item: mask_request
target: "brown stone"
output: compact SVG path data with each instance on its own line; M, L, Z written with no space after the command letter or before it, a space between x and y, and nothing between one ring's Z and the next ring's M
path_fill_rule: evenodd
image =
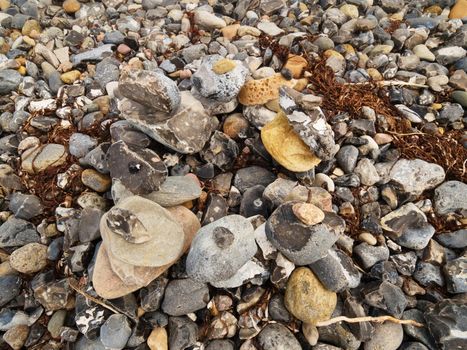
M22 348L28 336L29 332L29 327L26 325L17 325L7 330L3 336L3 340L14 350L18 350Z
M233 25L229 25L221 29L221 31L223 35L223 37L229 40L232 40L237 34L240 24L231 24Z
M223 132L232 139L236 139L242 136L244 137L246 135L249 125L248 121L245 119L241 113L236 113L228 116L225 120L223 126Z

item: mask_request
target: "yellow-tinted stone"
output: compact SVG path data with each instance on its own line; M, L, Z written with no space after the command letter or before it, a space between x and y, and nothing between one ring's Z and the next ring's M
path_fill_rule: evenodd
M294 131L283 112L279 112L274 120L266 124L261 131L261 139L266 149L277 162L290 171L298 172L302 172L310 170L315 166L320 163L320 159L316 157L310 149Z
M30 35L34 32L39 33L41 32L41 28L39 23L38 21L34 19L30 19L25 22L22 28L22 35L32 36Z
M81 74L78 70L73 70L62 74L61 76L61 80L65 83L67 84L71 84L73 83L80 78Z
M433 14L440 15L442 11L442 8L440 6L436 5L432 5L425 9L424 12L427 13Z
M467 0L458 0L454 6L451 9L449 16L449 18L454 19L461 19L465 17L467 17Z
M221 59L214 64L212 70L217 74L224 74L231 71L232 70L236 67L236 63L232 60L228 59Z
M241 113L236 113L228 116L225 120L223 126L223 132L230 137L236 140L239 136L246 135L249 125L248 121L245 119Z
M304 69L307 67L308 63L306 59L304 57L296 55L289 55L289 57L284 67L285 68L289 69L292 74L293 78L300 78Z
M3 11L4 11L10 7L10 1L8 0L0 0L0 10Z
M442 104L438 103L434 103L430 106L435 110L439 110L443 107Z
M76 12L80 9L81 5L78 0L65 0L62 6L66 13L71 14L75 13Z
M379 81L383 80L383 76L381 74L377 69L373 68L368 68L367 71L371 78L376 81Z
M103 192L107 191L110 187L112 182L111 178L107 175L100 173L93 169L85 169L81 175L81 180L84 185L92 189L97 192Z
M340 59L345 60L344 56L338 52L334 50L330 49L324 51L323 55L326 59L330 57L335 57Z
M320 321L324 321L330 319L337 302L337 297L336 293L326 289L309 268L301 267L294 270L287 283L284 300L286 308L295 317L305 323L315 324Z
M279 88L282 86L294 87L296 83L295 79L289 80L285 79L279 72L273 76L257 80L250 80L246 82L240 91L238 97L240 103L244 105L258 105L263 104L271 100L275 99L279 97Z
M24 76L25 74L26 76L26 72L27 72L25 67L23 66L19 67L17 70L20 74Z
M355 50L352 45L348 44L342 44L342 48L344 49L346 53L350 53L351 54L355 53Z
M223 37L229 40L232 40L237 34L240 24L231 24L233 25L229 25L221 29L221 31L223 35Z
M299 78L293 88L297 91L301 91L305 89L308 84L308 79L305 78L301 78L300 80Z
M147 340L147 344L150 349L151 350L167 350L168 348L168 339L167 332L165 328L159 327L157 327L152 330Z
M352 4L345 4L340 7L340 11L350 18L358 18L359 16L359 14L358 7Z

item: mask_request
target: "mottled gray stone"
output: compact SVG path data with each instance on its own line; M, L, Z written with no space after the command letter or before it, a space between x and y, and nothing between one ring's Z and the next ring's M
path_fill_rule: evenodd
M438 303L432 308L425 312L425 318L430 331L442 350L462 349L465 345L466 341L467 323L467 305L464 300L460 300L447 299Z
M434 227L428 223L426 216L419 208L412 203L408 203L385 216L381 220L381 225L384 230L387 231L388 235L400 245L408 248L417 250L425 248L428 244L435 231Z
M213 66L220 60L224 58L219 55L211 55L203 58L199 69L194 73L191 79L192 80L193 88L202 96L209 99L213 99L219 101L227 102L235 98L244 84L248 71L241 61L234 61L235 67L231 70L223 74L218 74L213 71Z
M446 262L446 265L444 267L444 272L446 280L447 288L450 293L467 293L467 257L462 256L456 259Z
M243 217L238 215L228 215L201 228L198 232L193 241L186 262L186 271L191 278L204 282L213 282L226 280L234 275L247 261L251 259L256 252L257 248L254 236L254 231L253 227L249 221Z
M22 219L14 218L16 217L10 217L7 221L0 225L0 248L15 247L24 245L30 243L39 242L40 237L35 228L32 224Z
M0 70L0 95L5 95L9 93L17 88L21 82L23 77L16 70L8 69L3 69L5 70Z
M161 73L145 70L128 69L123 71L120 77L119 84L119 91L122 95L143 105L148 106L165 113L172 113L180 106L180 93L177 86L174 81Z
M443 181L445 177L445 173L443 168L437 164L429 163L419 159L410 160L404 159L399 159L392 168L390 172L390 180L396 185L400 186L401 190L416 197L423 193L424 191L435 187Z
M165 295L161 307L164 312L171 316L182 316L199 310L205 307L209 300L209 290L207 284L189 278L187 279L179 279L170 281L165 290Z
M186 176L170 176L161 184L160 189L143 196L165 207L175 206L198 198L201 194L201 188L197 182L193 178Z
M445 215L449 213L465 210L467 210L467 184L459 181L447 181L435 189L434 196L434 204L435 210L438 215Z
M281 324L277 323L272 323L274 324L269 324L261 331L257 337L257 341L263 350L303 350L300 344L293 334L286 327Z
M345 226L345 221L334 213L326 212L324 220L320 223L312 226L307 225L301 222L295 215L292 210L293 202L286 202L277 208L269 218L266 225L266 234L268 238L275 247L290 260L297 265L305 265L310 264L326 256L328 251L337 240L340 233L343 233Z

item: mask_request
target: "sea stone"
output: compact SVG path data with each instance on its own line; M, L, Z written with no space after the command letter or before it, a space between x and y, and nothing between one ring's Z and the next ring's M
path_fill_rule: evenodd
M205 226L200 229L193 242L186 260L186 271L191 278L204 282L215 282L225 280L233 276L247 261L251 259L256 252L257 248L254 237L254 230L251 222L239 215L230 215L224 217Z
M399 159L392 168L389 175L391 181L395 184L401 187L403 191L416 197L423 193L424 191L435 187L444 181L445 175L444 169L441 166L418 159L411 160L403 159Z
M143 266L156 267L165 265L175 261L182 252L184 243L184 234L182 226L176 222L170 213L156 203L147 199L137 196L133 196L122 200L112 209L102 217L100 228L105 243L112 254L118 257L118 259L132 265L139 266ZM125 210L134 215L136 223L141 223L136 226L146 234L150 236L149 240L144 239L144 244L134 244L127 240L125 236L114 231L112 231L112 227L108 225L110 219L114 218L112 214L115 208ZM135 226L131 227L131 223L120 220L113 225L124 224L131 230L135 230ZM127 232L126 234L131 235L135 232ZM119 227L123 230L125 226Z
M345 226L344 220L335 214L329 212L325 212L324 219L321 223L311 226L305 224L297 218L293 212L293 208L294 202L286 202L278 207L269 218L266 225L266 233L268 238L275 247L290 260L297 265L305 265L310 264L322 258L327 255L328 251L337 240L340 233L343 233Z
M429 329L442 350L461 349L465 346L467 327L467 322L465 322L467 315L467 306L464 300L460 299L444 299L436 304L435 306L426 311L424 315Z
M180 104L181 99L179 90L175 82L161 73L146 70L128 69L122 72L119 82L119 91L122 95L143 105L148 106L165 113L172 113L177 109Z
M65 163L67 158L68 154L64 146L60 144L54 144L52 143L37 147L33 150L24 152L22 155L22 165L21 163L22 169L31 174L39 173L51 167L59 166Z
M39 271L43 269L47 264L47 246L37 243L30 243L14 251L10 256L9 262L12 268L21 273L28 274L34 273Z
M279 323L270 323L265 326L256 338L262 349L267 350L301 350L302 347L291 331L286 327Z
M305 113L300 111L294 111L290 114L286 115L289 123L297 134L315 155L322 160L332 160L339 149L339 147L334 140L334 133L331 128L331 126L327 123L324 115L319 107Z
M197 182L193 178L186 176L170 176L161 184L160 189L143 196L165 207L178 205L200 197L201 193L201 188Z
M162 122L154 122L143 115L123 115L134 127L140 130L158 142L178 152L186 154L196 153L200 151L208 140L211 134L216 128L218 124L218 120L209 116L206 112L201 102L194 98L190 92L186 91L181 91L181 101L180 106L170 119Z
M124 283L122 279L113 271L105 245L103 243L100 247L97 253L96 261L92 278L94 288L98 295L106 299L114 299L128 294L148 285L155 279L165 272L175 261L167 265L159 267L143 267L133 266L123 262L120 263L132 279L128 282ZM181 223L183 227L185 235L185 239L183 249L183 253L187 251L190 246L194 236L199 229L200 225L196 215L186 208L181 206L166 208L176 221ZM123 277L128 277L128 275L123 275Z
M241 89L238 96L239 102L243 105L247 106L264 104L279 97L279 88L282 86L287 86L292 88L296 85L297 81L293 79L289 80L286 79L279 73L273 76L257 80L250 80L245 83Z
M155 152L149 149L142 149L134 150L122 141L119 141L112 144L109 148L107 154L107 161L109 166L110 174L112 178L120 180L125 187L135 194L147 194L152 192L158 190L167 177L167 169L164 163Z
M211 55L203 58L199 69L194 73L191 79L194 89L202 96L209 99L213 99L217 101L227 102L235 98L244 84L248 71L242 63L241 61L235 61L223 59L221 55Z
M459 181L447 181L435 189L434 196L434 204L435 210L438 215L445 215L454 212L460 211L467 210L467 184Z
M268 153L281 165L290 171L303 172L310 170L320 163L320 159L315 155L294 130L292 126L283 112L279 112L273 121L266 124L261 130L261 139Z
M407 203L398 209L388 214L381 219L381 227L388 232L388 235L400 245L408 248L417 250L425 248L428 244L435 231L434 227L427 222L426 216L417 206L412 203Z
M22 246L29 243L39 242L40 238L35 228L32 224L25 220L16 218L12 216L0 226L0 248L6 248L11 247Z
M320 321L328 320L331 316L336 306L337 300L337 294L325 288L309 268L301 267L295 270L290 277L287 283L284 300L286 307L292 315L303 322L314 324Z

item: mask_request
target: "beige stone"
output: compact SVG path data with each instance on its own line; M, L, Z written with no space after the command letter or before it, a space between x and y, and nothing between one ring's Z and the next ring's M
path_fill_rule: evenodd
M152 281L163 273L178 260L180 256L188 250L195 235L200 228L200 224L195 214L182 206L175 206L167 209L176 221L182 224L185 235L185 239L182 252L179 257L169 264L158 267L138 267L133 266L131 271L134 277L142 283L125 283L112 269L105 243L101 245L97 254L96 262L93 275L93 285L98 295L106 299L114 299L126 295L147 285ZM118 264L118 261L113 262Z
M225 59L221 59L214 64L212 68L212 69L216 74L221 75L231 71L236 67L236 65L235 61L228 59L223 58Z
M304 70L308 65L307 61L304 57L296 55L289 55L289 57L284 67L290 70L292 74L293 78L297 79L301 77Z
M273 76L265 78L258 80L250 80L246 82L240 91L238 97L240 103L244 105L255 105L264 104L279 97L279 88L282 86L294 87L296 83L295 79L289 80L286 79L279 73Z
M316 157L310 149L295 132L284 114L281 112L277 114L275 119L264 126L261 131L261 139L266 149L277 162L286 168L291 171L300 172L307 171L311 169L315 166L320 163L320 159Z
M81 73L77 70L71 70L71 71L61 74L60 79L61 77L62 82L63 82L66 84L72 84L76 81L80 79Z
M92 189L97 192L105 192L110 189L112 182L111 178L107 175L100 173L93 169L85 169L81 175L81 180L84 185Z
M292 210L295 216L303 223L310 226L318 224L323 221L325 216L322 210L316 206L310 203L305 203L296 203L292 206Z
M294 270L287 283L284 300L285 306L292 315L303 322L313 324L330 319L337 302L337 294L325 288L309 268L301 267Z
M223 37L229 40L232 40L237 34L240 24L231 24L233 25L229 25L221 29L221 31L223 35Z
M22 28L22 35L31 36L31 35L33 32L37 33L37 34L41 32L41 27L38 21L34 19L30 19L25 22Z
M184 242L184 234L182 225L174 219L170 212L151 200L136 196L132 196L122 200L113 208L102 217L100 223L100 230L107 248L115 256L121 261L131 265L139 266L158 267L172 262L182 253ZM144 244L135 244L128 241L120 234L110 230L107 224L109 213L117 209L126 210L135 216L150 237Z
M150 349L151 350L168 350L168 338L166 329L161 327L155 327L150 334L147 340L147 344Z
M37 243L30 243L14 251L10 256L9 262L12 268L21 273L29 274L37 272L43 269L47 264L47 246Z

